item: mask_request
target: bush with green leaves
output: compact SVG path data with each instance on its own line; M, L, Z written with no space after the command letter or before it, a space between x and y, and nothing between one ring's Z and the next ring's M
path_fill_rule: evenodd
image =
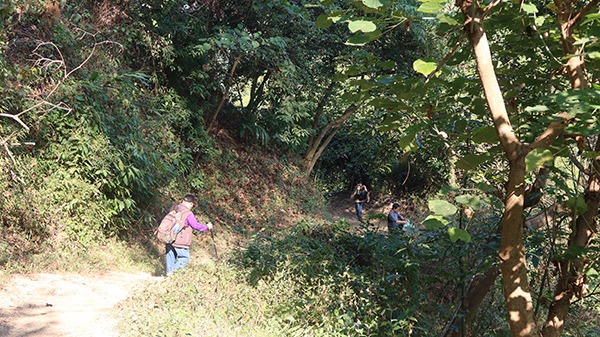
M407 235L387 235L377 231L367 230L356 233L348 222L339 222L332 224L319 224L300 222L281 236L274 237L257 234L249 245L238 253L233 261L249 271L247 282L251 284L265 283L292 282L297 294L289 301L283 301L281 310L293 318L294 325L315 327L329 335L366 336L372 335L389 336L406 334L410 330L432 331L432 323L421 320L424 309L418 307L426 298L426 288L420 287L421 267L425 257L431 254L427 248L412 246Z

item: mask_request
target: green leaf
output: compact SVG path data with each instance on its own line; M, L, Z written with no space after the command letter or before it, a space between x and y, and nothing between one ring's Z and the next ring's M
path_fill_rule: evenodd
M393 69L395 66L395 62L390 60L391 61L387 61L381 62L378 64L383 68L389 70Z
M449 229L448 227L448 232L452 241L455 242L459 239L467 243L471 241L471 237L469 233L466 230L455 227L450 227Z
M369 35L362 34L358 34L349 38L347 42L345 43L346 45L361 46L369 42L371 39Z
M328 6L334 3L337 0L319 0L323 6Z
M522 3L522 7L523 11L527 13L528 14L533 14L538 13L538 10L536 6L532 4Z
M487 153L483 153L479 154L468 154L464 156L456 162L456 167L461 169L468 170L477 170L477 166L491 159L491 156Z
M450 216L456 213L457 211L457 207L452 204L444 200L431 200L428 202L429 208L430 210L436 214L444 216Z
M599 276L600 276L600 274L593 268L589 268L586 272L586 276L590 277L595 278Z
M94 71L90 76L90 80L93 81L95 81L99 76L98 72L96 71Z
M391 83L395 80L395 77L388 76L384 76L382 77L377 79L377 82L382 84L387 85Z
M322 14L318 16L315 22L315 26L319 28L324 29L329 28L333 23L333 22L328 15L324 14Z
M475 210L480 208L481 206L481 201L479 197L478 196L468 195L469 194L465 195L458 196L454 199L458 202L471 208Z
M424 2L417 10L421 12L431 14L438 13L443 7L443 5L439 3L431 2Z
M527 107L526 106L525 111L529 113L538 112L544 112L549 110L549 108L547 106L543 105L538 105L531 107Z
M348 79L348 76L344 74L341 74L337 73L333 75L332 80L332 81L337 82L339 82L344 81Z
M585 151L582 153L582 157L590 159L593 159L600 156L600 152L597 152Z
M450 16L444 13L439 13L437 16L438 20L439 20L450 25L455 26L459 25L459 23L457 20Z
M422 223L426 228L430 230L443 227L446 225L447 221L440 216L430 215L425 219Z
M566 205L569 209L573 209L577 211L577 215L579 215L587 211L587 205L583 196L579 195L575 197L571 197L567 202Z
M423 74L424 76L428 76L431 73L436 69L437 65L435 62L427 62L420 59L416 60L413 64L413 69L417 72Z
M491 144L495 144L499 142L495 128L492 126L486 126L476 130L473 134L472 141L478 144L484 143Z
M573 260L586 256L589 249L585 247L580 245L573 245L568 248L563 257L564 259L569 260Z
M414 151L419 148L416 142L416 136L413 134L412 134L402 137L398 143L398 146L402 151L406 153Z
M450 193L454 193L459 191L460 189L456 187L448 186L443 186L438 193L445 196L449 195Z
M551 151L547 149L535 149L529 153L526 158L526 168L528 172L534 171L534 170L547 164L553 162L554 157Z
M370 21L360 20L356 20L354 21L350 21L348 25L348 27L352 33L356 33L357 31L361 31L365 33L373 32L377 29L376 25L372 22Z
M378 0L362 0L362 3L366 6L370 8L378 8L383 6L383 4Z

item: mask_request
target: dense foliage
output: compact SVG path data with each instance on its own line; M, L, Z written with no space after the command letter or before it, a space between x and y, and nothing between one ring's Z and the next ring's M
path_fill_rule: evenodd
M139 299L180 315L170 304L184 302L190 316L229 324L223 328L184 327L183 321L161 330L164 335L187 333L251 334L254 325L267 335L506 335L541 330L544 336L595 334L599 308L597 215L600 198L599 83L597 77L598 3L542 2L538 3L455 1L317 1L297 0L241 1L235 0L67 1L20 0L0 4L0 266L24 266L44 254L81 252L99 243L135 238L155 256L158 250L147 239L166 207L188 193L198 194L202 218L213 220L223 232L240 239L241 248L218 267L195 266L166 283L185 290L163 293L159 301L151 288ZM425 205L414 231L389 235L373 226L355 227L347 223L325 220L323 193L350 189L358 177L366 181L384 212L399 198ZM222 277L232 289L237 279L243 280L243 292L227 291L228 302L256 298L265 306L254 317L251 306L219 306L219 298L206 295L212 280ZM133 332L156 331L155 318L161 314L150 311ZM511 293L522 290L526 305L517 305ZM204 299L213 310L208 314L198 309Z

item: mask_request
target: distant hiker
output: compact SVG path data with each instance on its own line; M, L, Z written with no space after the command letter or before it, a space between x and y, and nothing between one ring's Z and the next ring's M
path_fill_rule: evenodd
M362 183L362 179L358 179L355 187L351 196L351 197L355 202L355 208L357 217L359 221L363 221L362 213L363 207L363 203L366 202L368 203L370 200L370 191L368 191L367 187Z
M398 203L394 203L391 210L388 215L388 232L392 232L398 230L402 230L407 221L403 216L398 213L400 206Z
M200 231L212 230L213 226L211 222L209 222L205 225L200 224L191 210L195 206L197 206L195 196L190 194L185 196L181 204L172 206L169 210L169 213L173 211L182 212L185 218L183 222L183 228L176 230L178 236L172 244L166 244L166 275L171 276L174 270L181 269L188 263L190 257L189 250L192 241L193 229Z

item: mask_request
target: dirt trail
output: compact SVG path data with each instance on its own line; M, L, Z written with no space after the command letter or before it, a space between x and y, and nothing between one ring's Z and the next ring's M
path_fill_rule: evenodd
M132 274L112 272L98 275L83 275L69 274L65 275L47 274L21 275L13 276L0 290L0 336L13 337L68 337L73 336L108 337L119 336L115 329L117 321L113 315L116 304L125 299L133 288L143 282L151 280L160 281L162 277L153 277L148 274Z
M66 274L62 275L50 274L15 275L0 288L0 337L81 337L115 337L119 335L116 328L117 320L114 316L116 305L127 297L133 288L149 281L161 282L162 277L154 277L144 273L134 274L112 272L104 274L90 275ZM353 202L349 199L350 192L343 192L329 199L329 212L334 219L346 218L351 224L358 225ZM365 205L364 215L386 211L386 205L374 202ZM377 220L373 224L386 229L385 221Z
M361 225L357 218L354 203L350 198L351 192L349 191L345 191L343 192L339 192L329 198L328 203L328 211L334 220L345 219L351 224L357 226ZM383 202L379 200L372 200L368 203L363 203L363 218L366 218L370 214L383 213L387 214L390 208L387 201L388 198L383 198ZM378 220L371 220L372 224L377 226L382 230L387 230L387 221L376 219Z

